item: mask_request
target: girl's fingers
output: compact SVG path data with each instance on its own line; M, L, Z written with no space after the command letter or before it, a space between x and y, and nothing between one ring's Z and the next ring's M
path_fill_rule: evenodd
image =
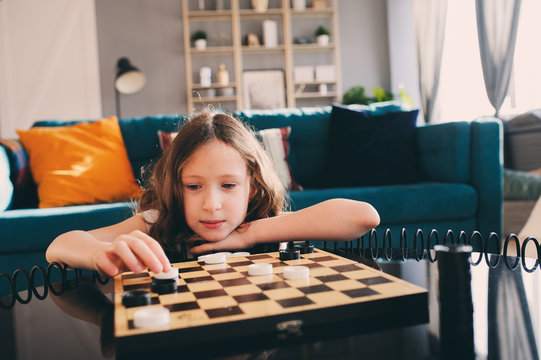
M119 257L126 266L132 271L136 273L140 273L143 269L143 266L135 255L128 243L131 240L129 235L121 235L118 241L113 241L113 250L115 255Z
M158 273L162 272L164 268L161 262L145 241L136 237L130 238L128 244L135 255L141 260L143 264L150 268L153 272Z
M170 262L160 244L155 240L149 236L141 232L138 232L142 235L139 238L145 242L145 243L156 257L161 264L163 269L169 269L171 266Z
M102 252L97 254L95 260L96 266L103 272L109 276L112 277L118 274L119 270L117 266L111 261L107 255L107 254Z

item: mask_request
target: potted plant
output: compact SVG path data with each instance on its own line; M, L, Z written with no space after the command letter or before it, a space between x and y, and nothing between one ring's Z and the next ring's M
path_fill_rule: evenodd
M192 34L191 39L196 49L200 50L204 50L206 48L207 44L207 34L206 32L202 30L197 30L199 31L196 31Z
M322 46L328 46L329 42L329 37L330 33L328 29L325 26L321 25L316 29L315 34L317 41L318 44Z

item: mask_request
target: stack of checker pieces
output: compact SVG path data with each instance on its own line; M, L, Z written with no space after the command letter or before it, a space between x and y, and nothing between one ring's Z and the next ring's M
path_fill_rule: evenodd
M122 304L122 294L134 290L151 290L152 273L144 272L140 274L126 272L114 278L115 333L117 352L156 348L173 345L181 347L192 345L230 342L234 339L245 339L250 336L280 338L280 332L287 328L280 325L291 323L303 330L341 321L355 321L361 323L366 320L386 321L409 313L409 323L422 323L428 320L427 290L357 262L316 248L313 253L303 254L299 260L281 261L278 252L228 258L226 263L206 265L204 261L194 261L174 264L179 270L177 292L168 294L151 293L151 306L164 307L170 310L170 323L167 327L147 329L134 328L133 313L142 307L125 308ZM311 271L308 279L285 280L281 274L286 266L307 266ZM248 266L254 263L272 263L274 275L248 276Z

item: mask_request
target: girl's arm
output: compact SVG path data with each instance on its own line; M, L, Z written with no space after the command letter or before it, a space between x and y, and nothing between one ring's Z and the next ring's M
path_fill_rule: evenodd
M377 212L369 203L345 199L331 199L298 211L284 214L274 217L256 220L248 224L244 227L232 233L222 241L200 245L191 249L191 253L199 253L217 250L249 248L258 243L311 240L348 241L359 237L378 225L380 220Z
M170 264L160 244L149 236L146 224L140 215L136 215L120 223L90 231L75 230L65 233L57 237L49 246L46 253L47 261L52 262L56 261L75 268L82 268L100 271L108 275L113 276L123 271L129 270L139 272L148 267L154 272L159 272L170 268Z

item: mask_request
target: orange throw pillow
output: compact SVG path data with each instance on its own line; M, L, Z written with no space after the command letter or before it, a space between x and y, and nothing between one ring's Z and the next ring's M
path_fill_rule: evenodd
M126 201L138 196L142 191L135 181L116 116L96 121L68 126L54 127L35 127L29 130L17 130L20 139L29 156L30 167L34 179L38 187L39 204L40 208L96 203Z

